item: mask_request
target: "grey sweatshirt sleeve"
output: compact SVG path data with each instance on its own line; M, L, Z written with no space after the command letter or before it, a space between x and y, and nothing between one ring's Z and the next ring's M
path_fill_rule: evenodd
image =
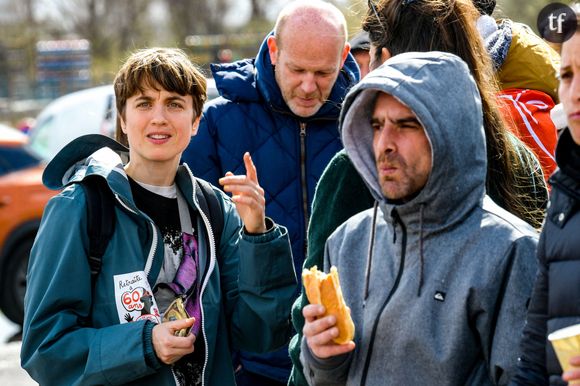
M521 338L527 310L527 304L531 294L537 267L535 256L537 243L537 239L533 237L521 237L512 244L501 264L497 267L495 276L498 280L493 292L488 294L496 302L490 302L481 317L476 318L476 326L481 338L482 350L489 373L489 377L495 385L506 385L515 372L518 354L518 344Z
M300 360L303 366L305 378L310 386L331 386L346 385L348 372L352 358L352 352L346 354L325 359L315 357L311 352L303 336L301 344L301 349Z

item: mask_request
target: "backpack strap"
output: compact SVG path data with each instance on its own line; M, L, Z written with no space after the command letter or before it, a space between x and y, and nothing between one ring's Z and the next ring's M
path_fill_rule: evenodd
M213 230L216 250L216 254L218 252L222 234L224 227L224 218L221 205L211 184L204 180L203 179L195 178L197 184L198 190L202 194L197 194L198 201L202 210L208 217L211 226Z
M86 198L87 206L87 228L89 239L89 249L88 260L91 271L91 281L93 288L102 265L102 258L110 240L114 232L115 224L115 213L114 211L115 199L105 179L99 176L88 176L78 183L83 188Z

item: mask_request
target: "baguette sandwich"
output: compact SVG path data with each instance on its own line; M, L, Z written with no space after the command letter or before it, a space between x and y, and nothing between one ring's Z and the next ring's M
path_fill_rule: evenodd
M320 304L324 306L326 310L325 315L334 315L337 321L336 325L339 331L339 335L332 340L338 344L343 344L352 340L354 336L355 327L347 307L344 300L340 286L338 273L336 267L331 267L329 275L319 271L315 265L311 269L303 269L302 278L308 300L312 304Z

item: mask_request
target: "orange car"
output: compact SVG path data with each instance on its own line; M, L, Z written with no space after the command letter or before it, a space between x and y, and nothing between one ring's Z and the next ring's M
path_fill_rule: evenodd
M0 307L7 318L17 323L22 323L24 293L26 286L26 272L28 261L28 256L38 228L45 204L56 192L48 189L42 185L41 178L44 167L41 158L37 156L26 147L28 137L14 129L4 126L0 126Z

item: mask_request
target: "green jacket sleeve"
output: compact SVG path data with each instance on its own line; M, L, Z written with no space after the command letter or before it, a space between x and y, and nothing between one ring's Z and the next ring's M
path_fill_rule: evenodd
M309 268L315 265L322 269L326 241L337 227L354 215L373 206L374 199L344 150L335 155L323 173L317 186L313 202L312 212L308 232L308 252L303 268ZM308 302L302 286L302 292L293 305L292 314L292 321L295 329L298 333L292 338L289 350L293 365L290 381L290 385L307 385L306 380L303 375L302 366L299 359L300 355L300 343L302 339L302 329L304 325L304 319L302 315L302 309Z

